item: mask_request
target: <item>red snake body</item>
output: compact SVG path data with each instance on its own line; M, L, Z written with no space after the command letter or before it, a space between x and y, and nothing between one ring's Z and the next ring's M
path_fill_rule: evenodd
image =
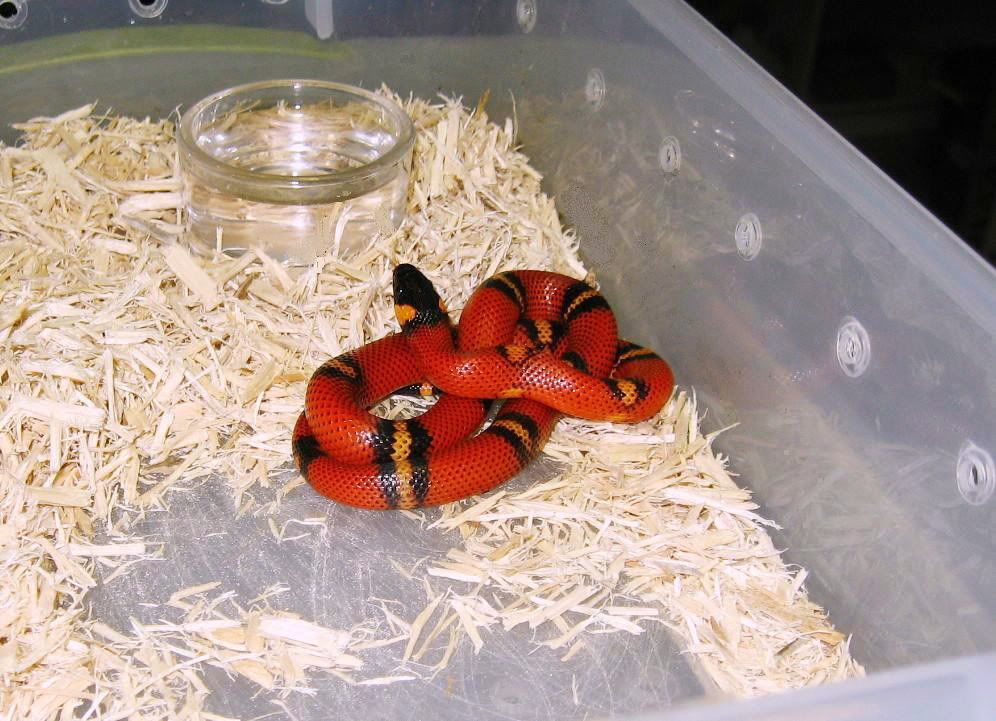
M506 272L488 279L471 296L455 329L432 283L412 265L402 264L394 272L395 310L403 330L326 362L312 375L292 439L294 459L303 476L321 494L343 504L369 509L415 508L451 502L489 491L518 473L538 455L562 414L597 420L635 422L655 415L671 395L674 380L669 366L654 352L618 339L615 317L603 297L588 284L560 274L533 270ZM365 409L401 389L408 389L429 384L442 393L437 403L420 417L390 422L372 415ZM508 398L489 425L477 433L493 401Z

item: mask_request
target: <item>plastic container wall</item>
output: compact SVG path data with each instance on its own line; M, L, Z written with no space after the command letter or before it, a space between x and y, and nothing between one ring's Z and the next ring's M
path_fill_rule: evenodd
M515 112L523 147L538 166L622 321L624 332L664 351L683 385L697 389L711 429L737 423L718 443L768 516L781 524L775 540L788 561L808 568L810 592L844 633L853 634L852 650L874 678L777 701L676 711L674 719L787 718L776 704L794 704L791 718L882 719L933 707L908 702L929 676L965 719L992 707L992 696L970 684L992 672L992 657L973 656L996 650L996 469L996 279L991 269L931 216L690 10L676 2L507 1L414 3L130 2L85 3L19 0L20 24L0 25L0 138L14 140L8 124L96 100L118 112L161 117L223 87L264 78L315 77L424 95L461 94L471 102L490 88L492 118ZM524 658L525 638L455 663L458 686L339 692L331 685L292 707L302 720L367 709L371 718L437 712L443 717L564 718L656 712L712 694L664 633L633 642L607 639L595 649L605 661L565 670L538 656ZM136 602L212 576L251 595L264 580L296 581L292 602L320 622L336 622L361 609L368 592L405 594L385 579L383 556L394 548L411 549L412 557L446 548L444 542L386 518L371 525L356 514L328 510L338 545L292 552L264 544L269 532L249 518L233 522L221 489L149 524L174 547L169 574L134 574L127 592L96 589L93 602L105 618L126 621ZM223 714L262 714L245 688L219 674ZM210 548L198 547L196 528L221 524L231 533ZM959 675L914 668L917 664L959 658ZM578 708L569 699L572 673L588 685ZM868 683L885 685L875 704L864 695ZM363 591L347 585L358 567Z
M681 6L634 2L642 18L671 41L640 46L592 46L553 71L574 72L590 111L559 113L573 128L558 132L543 165L568 217L576 218L586 249L635 337L653 337L676 362L680 377L703 394L716 425L739 424L720 445L783 531L779 540L790 558L813 572L810 585L841 627L855 633L854 652L873 669L990 650L996 645L993 478L996 300L993 270L740 53Z

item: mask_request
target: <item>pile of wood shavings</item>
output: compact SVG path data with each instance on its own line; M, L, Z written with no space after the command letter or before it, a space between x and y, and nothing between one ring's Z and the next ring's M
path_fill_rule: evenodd
M544 451L564 469L549 480L513 494L499 492L468 505L447 507L433 526L460 531L464 543L427 568L428 575L463 582L465 586L452 585L425 611L424 627L432 616L437 619L430 636L451 625L462 626L478 648L484 643L480 629L499 627L506 631L524 623L567 660L584 648L584 632L643 634L647 620L662 622L674 631L711 680L722 690L740 696L753 696L860 675L863 669L849 656L847 638L832 627L821 608L810 602L802 590L806 572L788 570L762 527L775 525L759 517L748 492L736 486L711 444L716 434L701 435L694 399L680 392L654 421L629 428L565 419Z
M376 639L365 624L348 631L327 630L269 609L269 595L241 609L226 592L208 600L207 589L179 589L165 605L183 614L175 623L115 630L85 616L82 603L98 563L123 571L154 553L169 554L129 536L128 529L147 509L167 504L169 490L220 476L229 481L240 513L256 510L253 490L271 485L288 460L288 438L311 370L329 357L396 329L389 292L391 270L398 261L414 262L430 275L452 308L459 308L479 282L499 270L534 266L585 277L574 237L561 228L553 202L540 192L540 177L514 146L512 122L500 127L452 100L438 105L410 99L405 105L418 130L406 222L356 257L323 257L307 268L291 272L258 251L239 258L199 257L185 248L172 124L95 115L92 106L23 124L23 144L0 150L0 505L5 578L0 600L1 706L20 718L51 718L64 709L92 707L111 718L142 710L145 718L216 718L202 709L207 690L198 670L203 663L219 664L268 688L301 688L310 669L335 673L355 683L362 649L407 640L406 659L446 631L445 664L464 633L479 649L488 628L550 625L556 631L546 644L578 651L587 631L639 632L649 620L672 625L720 688L746 695L860 673L840 636L801 592L804 573L791 574L779 560L747 498L698 432L695 404L681 393L656 422L633 429L563 420L546 451L563 465L557 477L519 494L504 492L445 509L437 525L462 533L460 545L429 571L451 584L409 625ZM93 545L94 520L107 525L112 543ZM283 495L302 485L298 478L279 490ZM404 675L358 681L386 684Z
M200 263L173 237L181 228L175 154L170 124L94 116L90 107L23 124L24 144L0 150L0 521L0 556L4 564L0 601L0 708L16 719L49 719L74 710L104 718L125 718L141 709L144 718L210 719L202 707L208 692L200 668L211 663L248 677L265 688L302 689L308 671L318 669L351 679L372 639L364 625L344 631L329 629L272 610L260 599L233 613L225 609L226 593L186 608L183 599L208 589L181 589L164 604L164 618L177 618L176 623L116 630L85 616L84 597L94 583L95 564L104 565L104 583L151 556L170 552L127 536L130 523L148 508L161 505L174 483L186 487L219 473L232 480L237 498L287 461L287 424L299 409L305 365L315 363L301 354L311 325L287 299L294 283L283 268L264 256ZM269 302L286 308L297 334L287 335ZM95 522L101 524L112 542L93 544ZM332 271L331 293L350 284Z

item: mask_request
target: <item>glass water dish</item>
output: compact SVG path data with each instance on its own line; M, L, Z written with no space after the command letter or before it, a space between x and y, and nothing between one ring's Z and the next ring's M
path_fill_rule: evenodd
M404 215L414 131L407 113L389 98L356 87L318 80L276 80L238 86L213 94L191 107L181 118L178 139L184 195L192 238L207 250L215 248L235 255L257 246L273 258L294 265L307 264L330 249L344 257L366 246L376 233L396 230Z

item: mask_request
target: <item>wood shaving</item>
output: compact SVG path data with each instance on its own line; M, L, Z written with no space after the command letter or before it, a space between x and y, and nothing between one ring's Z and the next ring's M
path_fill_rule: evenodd
M352 254L334 250L306 268L288 270L259 251L232 258L186 245L173 124L96 114L92 105L21 124L22 144L0 148L0 542L5 574L0 589L0 718L210 719L203 669L213 664L243 676L277 696L304 688L316 672L367 686L412 681L414 670L363 677L363 650L398 644L398 662L436 660L429 673L443 669L466 638L477 653L497 634L524 624L566 660L578 653L588 632L642 633L648 623L667 623L719 689L751 695L861 674L845 639L804 595L805 573L783 565L747 492L735 485L708 437L700 435L695 399L682 391L656 421L631 428L564 420L545 451L557 468L551 477L521 491L504 490L430 514L408 514L452 535L453 549L412 576L436 584L424 611L411 620L385 616L389 636L375 634L367 623L348 630L329 629L271 608L268 598L244 609L214 581L178 590L161 606L163 622L114 629L85 611L96 562L118 574L170 552L128 531L150 509L167 510L171 490L226 478L240 513L269 513L284 493L309 491L298 478L284 485L273 504L260 508L254 492L276 484L289 465L289 434L312 370L327 358L396 330L390 296L391 271L397 262L414 262L433 278L450 307L459 309L482 280L503 269L544 268L594 280L579 259L576 238L561 227L554 202L540 191L540 176L516 148L513 122L497 125L453 99L435 104L413 98L404 103L418 130L405 220L397 231L372 238L369 247ZM407 400L390 412L412 412Z
M711 449L715 434L700 434L695 398L681 391L655 420L632 427L624 436L614 426L571 419L562 420L545 451L562 465L552 478L515 493L500 493L470 502L449 505L430 526L460 532L461 543L425 569L430 576L458 581L434 599L431 608L453 608L465 631L469 622L494 632L524 625L539 631L537 643L570 653L588 633L643 633L647 622L663 623L676 634L721 691L745 697L838 680L863 673L849 654L847 637L834 630L823 611L808 600L802 589L805 571L792 572L780 558L763 526L775 525L758 516L749 492L737 486L726 469L726 460ZM480 646L481 630L470 637L476 649ZM467 615L468 605L480 612Z

